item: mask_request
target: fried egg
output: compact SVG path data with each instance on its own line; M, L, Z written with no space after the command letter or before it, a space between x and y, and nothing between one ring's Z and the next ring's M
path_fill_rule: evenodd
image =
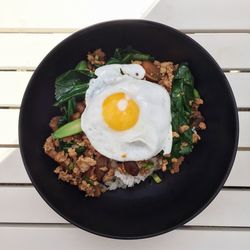
M156 155L162 150L165 154L170 153L172 145L171 110L170 109L170 97L167 91L160 85L144 80L145 72L142 66L135 64L121 65L116 64L99 67L95 72L97 78L90 81L88 89L86 93L86 107L81 118L81 127L93 146L98 152L107 157L119 161L136 161L149 159Z

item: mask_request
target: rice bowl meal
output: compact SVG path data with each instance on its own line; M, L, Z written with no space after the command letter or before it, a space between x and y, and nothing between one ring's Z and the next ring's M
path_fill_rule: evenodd
M189 36L166 25L145 20L118 20L101 23L82 29L66 38L46 55L32 75L23 97L19 118L19 137L20 151L24 165L34 187L47 204L60 216L74 225L84 230L101 236L119 239L141 239L169 232L187 223L207 207L221 190L231 170L237 150L239 134L238 110L232 91L225 75L211 55Z
M198 106L204 103L194 85L195 81L187 62L176 64L168 59L160 62L152 56L138 51L129 47L124 49L116 49L113 56L108 58L101 48L86 54L86 60L81 61L72 69L57 77L55 84L55 97L56 101L54 105L60 109L61 114L52 118L49 125L52 131L51 135L46 140L44 147L44 152L56 162L54 171L60 180L64 181L76 186L88 196L93 197L99 197L102 193L120 188L132 187L147 179L159 184L164 176L165 172L178 173L185 156L191 153L194 146L201 138L198 132L207 128Z

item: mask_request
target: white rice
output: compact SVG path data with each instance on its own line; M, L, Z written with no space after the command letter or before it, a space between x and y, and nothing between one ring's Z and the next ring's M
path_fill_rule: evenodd
M104 184L107 186L108 190L114 190L118 188L122 188L124 189L128 187L132 187L136 184L138 184L143 181L150 175L151 175L154 170L153 168L150 172L145 175L138 174L137 176L134 176L126 174L122 174L118 171L116 169L114 177L115 178L111 181Z

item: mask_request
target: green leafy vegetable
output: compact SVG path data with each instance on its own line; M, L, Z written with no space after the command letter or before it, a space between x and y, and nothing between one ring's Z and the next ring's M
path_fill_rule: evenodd
M78 156L79 156L84 153L85 149L85 147L81 146L75 149L75 150Z
M94 78L95 76L94 72L93 72L88 69L87 63L84 59L83 61L80 61L75 68L75 70L79 71L84 74L90 78Z
M77 65L76 64L75 70L79 71L83 71L88 70L87 63L85 60L80 61Z
M184 147L180 147L180 151L178 152L182 155L186 155L192 152L193 146L190 144Z
M181 63L179 66L174 78L174 80L181 80L184 86L184 84L191 86L193 89L194 87L194 79L190 70L188 67L187 63Z
M124 64L131 63L132 60L136 60L143 61L148 60L153 61L154 59L153 57L148 54L145 54L136 50L135 50L130 47L129 47L125 49L119 49L121 48L116 49L114 55L108 60L106 64Z
M60 76L56 79L55 86L55 97L57 102L53 105L58 106L59 106L63 104L74 97L79 97L80 95L83 99L88 86L88 83L90 79L90 78L81 72L76 70L70 70Z
M199 95L198 91L194 87L194 80L190 70L187 64L183 63L184 64L180 64L175 75L172 86L171 99L172 126L173 131L180 134L178 138L174 138L172 147L171 156L177 158L183 155L186 155L192 152L193 147L192 136L193 132L190 126L190 117L192 110L192 103ZM179 133L179 129L183 125L187 125L190 127L183 133ZM185 143L186 146L183 146L183 143Z
M194 88L194 97L196 98L200 98L199 92Z
M66 124L68 120L67 121L67 116L65 115L61 115L63 116L60 116L59 120L57 126L58 124L58 128L59 128L65 124Z
M59 146L57 150L60 151L64 151L65 153L69 150L68 149L72 147L73 144L74 146L74 143L70 142L64 142L63 140L59 140Z
M66 112L67 116L67 121L70 121L70 117L73 115L75 108L76 102L74 97L72 97L72 98L68 100L67 105L67 114Z
M78 156L79 156L84 153L85 149L86 148L82 146L78 146L77 148L77 144L76 144L72 142L65 142L61 139L59 139L59 145L57 149L58 153L60 151L65 151L63 152L67 153L69 148L72 148L72 145L74 149L75 147L75 150Z
M94 72L90 71L87 66L87 62L83 60L79 62L75 68L64 73L56 78L55 85L55 95L56 103L53 105L61 108L64 114L60 120L58 125L59 127L70 121L71 117L74 112L77 98L83 100L87 89L88 89L88 84L91 78L94 78L95 76Z
M76 102L74 98L73 98L69 100L65 103L65 105L61 107L61 111L63 114L60 118L58 124L58 128L59 128L69 122L72 121L71 117L74 113L76 105Z
M163 157L164 153L164 151L162 149L158 154L157 156Z

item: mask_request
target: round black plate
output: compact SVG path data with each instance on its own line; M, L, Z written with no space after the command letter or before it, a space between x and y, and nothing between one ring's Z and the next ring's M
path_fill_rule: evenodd
M132 239L153 236L169 231L187 222L204 209L212 200L223 186L232 166L237 148L238 138L238 120L236 104L232 92L224 74L211 56L197 43L179 31L161 24L142 20L119 20L95 25L77 32L63 41L48 54L35 71L29 83L22 101L19 123L19 138L22 157L27 171L36 189L47 203L58 213L68 221L90 232L107 237ZM126 47L127 45L151 55L160 60L169 60L178 63L184 61L188 62L195 78L195 84L204 100L204 104L201 109L206 119L207 129L202 135L202 139L191 154L185 160L178 175L170 175L160 184L143 183L130 189L107 192L98 199L87 198L75 187L57 180L57 176L53 173L56 163L46 156L43 151L43 144L50 131L48 124L52 116L58 113L57 109L53 108L54 98L54 82L56 77L67 70L72 68L85 57L86 53L97 48L101 48L111 57L116 47Z

